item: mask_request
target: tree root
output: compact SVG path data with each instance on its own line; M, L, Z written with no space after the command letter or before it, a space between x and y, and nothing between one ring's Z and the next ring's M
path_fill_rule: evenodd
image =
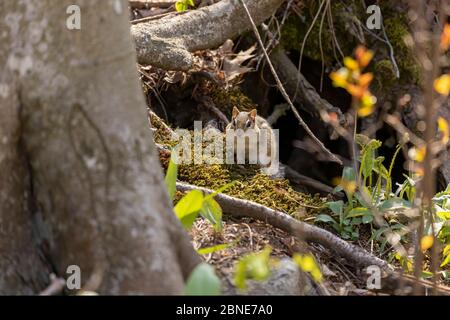
M413 277L393 271L391 266L385 261L376 257L360 247L351 244L343 240L330 232L320 228L298 220L284 213L264 206L251 201L240 199L223 194L218 194L214 198L220 205L225 213L229 214L234 217L248 217L263 221L290 234L304 241L317 243L334 252L340 256L360 267L378 266L382 271L381 286L380 291L395 294L412 294L413 284L418 284L421 289L421 294L426 294L433 289L433 283L426 280L422 280L418 281ZM181 182L177 182L177 190L185 192L193 190L199 190L207 194L215 192L209 189L188 184ZM436 292L442 295L450 295L450 289L439 285Z
M345 118L340 109L332 105L324 99L322 99L315 89L297 69L281 47L277 47L272 52L270 56L273 64L278 72L279 76L283 82L288 94L293 97L296 90L298 93L295 98L295 102L299 104L303 110L315 116L320 116L322 112L331 113L335 113L337 116L341 125L345 124Z
M131 27L131 32L136 44L138 62L142 64L150 64L166 70L180 70L187 71L192 67L193 59L191 52L217 47L228 39L234 38L251 28L251 24L247 18L244 8L235 0L224 0L215 4L171 18L167 18L136 24ZM285 0L247 0L247 5L256 23L261 23L273 13Z
M388 264L383 260L376 257L370 254L361 248L353 245L336 236L330 232L320 228L298 220L282 212L274 210L251 201L240 199L223 194L218 194L215 198L225 212L235 217L250 217L268 223L297 237L303 240L317 243L336 252L341 256L358 265L364 267L371 265L376 265L384 269L388 269ZM208 194L215 191L181 182L177 182L177 190L182 191L190 191L196 189Z

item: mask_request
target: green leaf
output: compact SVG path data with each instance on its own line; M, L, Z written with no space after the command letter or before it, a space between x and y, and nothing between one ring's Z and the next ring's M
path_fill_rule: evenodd
M331 211L337 215L341 215L343 211L343 208L344 204L342 200L340 200L338 201L328 202L327 205L330 209Z
M165 178L165 183L167 187L170 198L173 200L176 192L177 168L178 170L177 165L173 160L171 157L168 167Z
M266 247L265 249L258 253L253 253L246 256L241 259L237 264L234 279L235 286L241 289L246 289L246 280L251 279L259 281L265 280L270 274L270 266L269 262L270 258L270 254L272 250L270 247Z
M365 148L363 155L362 154L361 165L362 173L365 178L369 176L372 172L374 165L374 150L370 148Z
M193 0L186 0L186 3L192 7L195 7L195 4Z
M237 181L233 181L223 186L216 190L212 193L211 193L206 196L205 195L205 200L212 198L213 198L217 195L228 189L234 185L235 185Z
M175 4L175 8L177 12L182 12L187 10L188 8L187 4L182 1L177 1Z
M344 167L342 177L342 179L348 182L354 181L356 180L356 176L354 168L350 167Z
M175 213L185 228L190 228L195 220L197 216L203 205L203 193L198 190L192 190L183 197L176 205L174 209Z
M221 284L220 280L217 276L213 267L206 263L201 263L193 270L188 279L186 284L185 291L185 295L221 295Z
M362 221L364 224L371 223L373 221L373 217L372 213L365 215L362 217Z
M441 267L443 267L450 263L450 254L448 254L443 261L440 266Z
M349 212L346 216L346 218L360 217L366 215L369 211L369 209L364 207L356 207L349 211Z
M234 245L234 243L228 243L226 244L221 244L209 247L198 249L197 252L198 254L203 255L212 253L226 249Z
M398 209L411 208L411 204L409 201L399 198L392 198L390 199L385 201L381 204L380 209L384 211L389 210L394 210Z
M321 215L317 215L315 219L316 222L334 223L337 223L332 217L326 214L319 214Z
M444 220L450 220L450 212L448 211L439 211L437 212L436 212L439 217Z
M203 202L203 205L200 211L200 214L206 219L211 222L211 223L214 227L215 230L219 232L222 228L222 210L219 204L214 199L210 198L206 199L206 197Z

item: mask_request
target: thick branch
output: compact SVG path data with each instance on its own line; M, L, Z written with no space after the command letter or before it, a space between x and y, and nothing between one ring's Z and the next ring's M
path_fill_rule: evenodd
M223 194L218 194L214 198L220 205L225 213L229 214L235 217L250 217L268 223L293 235L305 241L317 243L335 252L342 257L352 262L361 267L366 267L374 265L379 266L384 272L381 284L381 290L384 292L389 292L393 294L412 294L412 286L416 283L416 279L393 271L385 261L376 257L360 247L351 244L325 230L298 220L282 212L274 210L254 202L249 201L236 198ZM186 192L196 189L208 194L213 192L213 190L187 184L181 182L177 182L177 190ZM419 294L425 294L431 289L433 284L430 281L422 280L417 283L421 290ZM450 295L450 290L446 287L438 285L437 292L443 295Z
M222 0L216 4L186 13L172 18L164 19L137 24L131 27L131 32L135 40L139 63L153 65L168 70L187 70L192 66L193 60L191 52L199 50L217 47L227 40L234 38L251 28L250 23L242 6L236 0ZM257 24L261 23L272 14L285 0L246 0L247 5L252 16Z
M388 266L386 262L370 254L361 248L353 245L339 238L333 234L325 230L298 220L282 212L274 210L257 203L232 197L224 194L218 194L215 198L222 208L224 212L236 217L240 217L244 216L253 218L270 224L302 239L303 240L318 243L336 252L341 256L361 266L377 265L385 269ZM212 190L195 186L180 182L177 182L177 189L181 191L190 191L196 189L208 193L214 192Z
M295 101L300 105L302 109L318 117L323 111L328 113L335 112L342 125L344 122L344 117L340 109L332 105L320 96L315 89L297 69L280 46L272 51L271 56L271 60L278 72L279 76L283 81L286 91L291 97L295 96ZM298 94L295 95L296 90Z

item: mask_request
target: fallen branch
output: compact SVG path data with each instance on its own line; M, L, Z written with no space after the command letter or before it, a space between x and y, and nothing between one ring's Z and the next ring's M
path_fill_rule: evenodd
M163 18L137 24L131 26L131 33L135 40L138 62L142 64L150 64L166 70L189 70L194 62L191 52L217 47L228 39L232 39L250 29L251 25L242 6L234 0L223 0L218 3L169 18ZM285 0L247 0L247 5L256 23L261 23L273 13Z
M216 194L215 199L220 205L224 212L234 217L249 217L267 223L307 242L313 242L319 244L358 266L362 267L377 266L381 268L383 272L381 282L381 291L396 294L411 294L413 285L418 284L421 289L421 294L426 294L430 292L433 287L433 283L426 280L417 280L411 276L392 271L392 267L385 261L376 257L360 247L351 244L338 237L330 232L315 226L298 220L282 212L274 210L257 203L232 197L224 194ZM184 192L195 190L199 190L207 194L213 193L213 190L192 185L181 182L177 182L177 190ZM450 295L450 289L443 286L437 286L437 294Z
M272 62L275 68L278 72L280 78L284 84L286 91L290 96L294 96L297 90L297 94L295 100L301 107L305 111L315 116L319 117L324 111L327 113L335 113L337 116L341 125L345 124L345 118L340 109L332 105L324 99L322 99L315 89L297 69L281 47L277 47L272 52L270 56Z
M318 243L329 249L334 251L348 260L360 266L365 267L372 265L376 265L384 269L388 269L388 264L383 260L372 255L361 248L353 245L336 236L330 232L323 229L298 220L282 212L274 210L254 202L240 199L223 194L219 194L214 198L220 205L225 213L232 215L234 217L250 217L268 223L297 237L305 241ZM177 182L177 190L182 191L200 190L208 194L214 192L213 190L192 185L181 182Z

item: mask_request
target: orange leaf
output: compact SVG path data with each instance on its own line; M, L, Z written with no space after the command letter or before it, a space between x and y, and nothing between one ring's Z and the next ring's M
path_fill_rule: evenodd
M357 60L360 67L360 68L364 68L369 64L373 57L373 53L371 50L367 50L365 47L360 45L357 48L355 51L355 55L356 59Z
M450 24L446 23L446 24L444 27L444 29L441 35L440 44L441 49L443 50L447 50L449 45L450 45Z
M429 249L433 246L434 241L434 237L431 235L427 235L423 236L420 243L422 251L425 251Z
M365 73L360 76L358 80L358 84L362 87L367 88L369 85L373 78L373 74L371 73Z
M358 99L361 99L364 94L366 90L366 89L357 85L352 84L348 84L347 88L346 88L349 93L354 97Z

